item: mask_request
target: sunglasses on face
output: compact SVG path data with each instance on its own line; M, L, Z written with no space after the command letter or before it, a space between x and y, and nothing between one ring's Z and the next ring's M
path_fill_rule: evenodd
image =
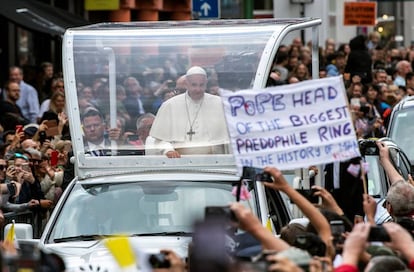
M0 165L0 171L2 171L6 170L7 166L5 165Z

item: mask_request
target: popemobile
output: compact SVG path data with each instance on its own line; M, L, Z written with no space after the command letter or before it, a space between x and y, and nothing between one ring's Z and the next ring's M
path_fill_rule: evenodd
M313 18L292 19L214 20L114 23L102 23L66 30L63 41L63 67L66 99L73 152L71 159L74 169L74 177L57 204L39 240L35 240L42 250L57 254L63 258L68 271L108 271L121 271L118 255L111 252L108 240L120 235L126 237L135 258L134 270L149 271L148 256L165 248L173 250L182 258L187 259L195 223L204 220L206 207L225 207L239 198L242 203L251 209L276 236L292 217L289 201L278 192L267 189L255 178L260 169L251 169L242 175L237 167L226 125L221 114L222 107L217 105L217 89L234 92L246 89L260 90L266 87L278 48L305 30L312 34L312 76L318 78L318 29L322 20ZM245 197L237 197L238 185L248 192ZM86 96L83 91L88 87L93 90L93 98ZM286 171L286 176L293 176L294 172Z

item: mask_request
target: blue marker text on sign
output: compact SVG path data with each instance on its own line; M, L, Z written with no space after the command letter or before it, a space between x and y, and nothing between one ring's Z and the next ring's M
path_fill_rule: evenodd
M221 94L233 149L239 169L243 166L252 166L261 168L267 165L275 165L281 170L298 168L313 165L349 159L360 155L351 115L348 108L346 93L341 77L334 77L325 79L311 80L300 83L269 88L261 90L246 90L235 93L223 91Z

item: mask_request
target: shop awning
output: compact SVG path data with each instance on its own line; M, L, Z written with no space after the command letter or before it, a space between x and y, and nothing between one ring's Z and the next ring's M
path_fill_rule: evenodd
M0 16L4 17L8 20L21 27L34 31L49 34L53 36L62 36L67 28L86 25L90 23L81 17L59 8L55 7L33 0L0 0Z

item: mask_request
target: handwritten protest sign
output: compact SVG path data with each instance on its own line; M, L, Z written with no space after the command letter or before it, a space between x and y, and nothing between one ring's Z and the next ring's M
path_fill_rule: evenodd
M311 80L298 83L257 90L246 90L235 93L231 92L222 92L221 95L232 144L238 167L247 166L262 168L269 165L275 166L282 170L292 169L336 161L346 160L360 155L355 133L347 102L345 90L341 76L322 79Z

